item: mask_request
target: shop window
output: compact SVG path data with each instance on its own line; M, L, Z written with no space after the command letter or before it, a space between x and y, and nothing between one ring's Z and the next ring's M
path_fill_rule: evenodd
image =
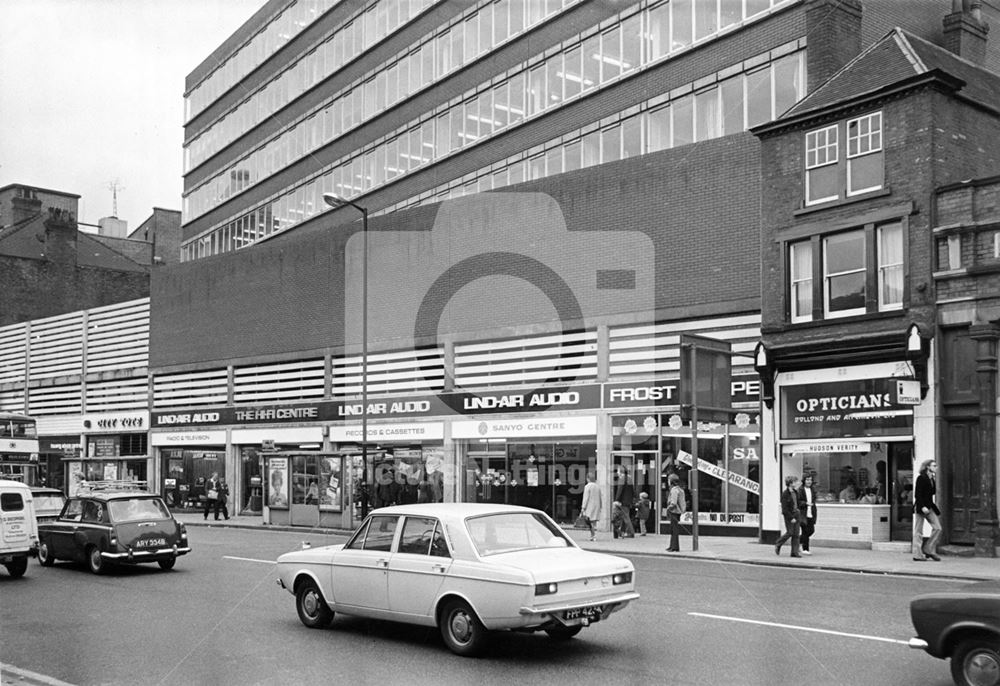
M882 112L876 112L808 132L805 136L805 205L814 205L837 200L882 189L884 184L882 129Z
M903 309L904 303L905 249L904 222L897 221L878 226L871 224L862 229L841 232L788 244L786 296L789 302L788 315L791 322L806 322L818 317L829 319ZM815 303L823 303L821 308L816 308Z

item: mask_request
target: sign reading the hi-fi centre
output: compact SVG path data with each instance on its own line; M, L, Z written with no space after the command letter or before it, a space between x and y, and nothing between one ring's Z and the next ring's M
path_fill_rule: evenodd
M494 391L479 393L457 392L418 396L382 397L369 398L367 405L367 417L372 418L411 418L456 415L546 411L551 410L595 409L600 406L601 394L600 385L593 384L541 390ZM359 420L365 413L361 400L322 401L306 405L280 405L239 408L229 407L205 410L174 412L153 412L152 417L152 428L188 426L267 424L312 421Z

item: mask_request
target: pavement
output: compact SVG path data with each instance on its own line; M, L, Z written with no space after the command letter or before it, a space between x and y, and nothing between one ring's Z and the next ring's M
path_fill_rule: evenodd
M590 541L587 530L567 528L566 532L584 549L619 555L641 555L710 560L735 563L872 574L899 575L969 581L976 580L1000 580L1000 558L973 557L968 555L969 549L943 545L939 550L942 561L914 561L907 543L880 544L876 549L844 548L819 545L815 542L811 545L812 556L790 557L790 546L786 544L780 556L775 555L773 544L761 544L756 538L721 536L699 536L697 550L693 550L692 536L681 536L681 552L669 553L665 551L670 537L659 535L636 536L632 538L613 538L610 532L598 532L595 542ZM199 512L177 512L175 517L189 527L221 527L295 532L301 534L303 542L309 540L310 534L348 536L350 531L338 529L264 525L261 515L236 515L227 520L205 520Z

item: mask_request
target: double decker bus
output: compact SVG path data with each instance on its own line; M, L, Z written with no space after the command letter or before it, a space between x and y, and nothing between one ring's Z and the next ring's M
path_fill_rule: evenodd
M0 478L24 482L30 486L37 485L39 457L39 444L36 427L36 420L23 414L0 412Z

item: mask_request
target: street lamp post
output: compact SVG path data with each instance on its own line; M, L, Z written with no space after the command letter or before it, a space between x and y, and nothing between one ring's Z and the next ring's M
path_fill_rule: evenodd
M323 201L331 207L336 208L350 206L361 212L363 221L362 230L363 237L362 260L362 410L361 417L362 425L361 429L362 439L362 471L361 478L362 490L361 513L362 518L366 517L368 512L367 463L367 442L368 390L367 386L368 374L368 337L367 332L368 318L367 314L368 296L368 209L333 193L323 193Z

